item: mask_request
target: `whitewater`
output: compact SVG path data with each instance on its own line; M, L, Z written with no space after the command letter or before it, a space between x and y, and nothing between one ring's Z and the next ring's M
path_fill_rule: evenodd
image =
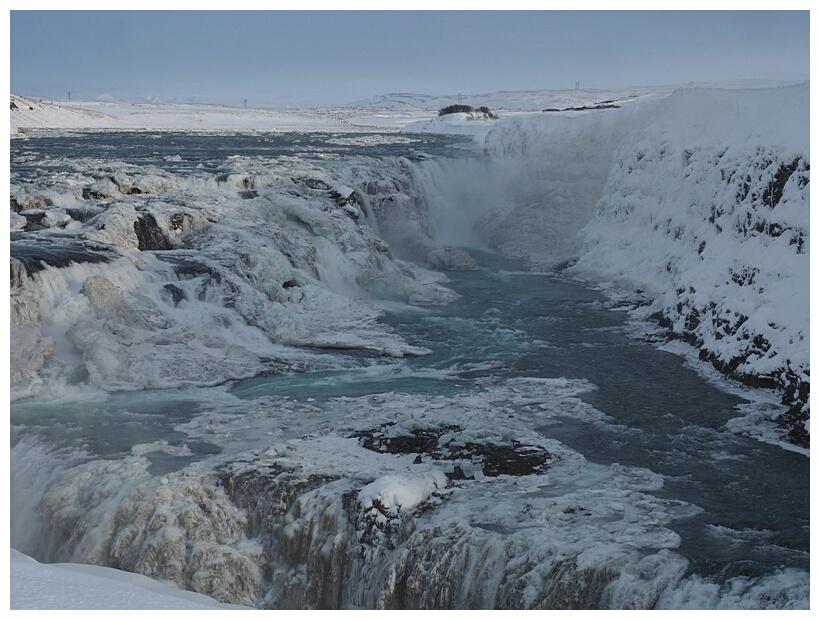
M630 94L615 109L511 114L496 121L454 116L403 123L404 129L345 125L339 112L323 131L144 128L119 126L95 111L92 126L63 109L64 130L19 129L11 144L11 455L12 609L39 606L25 586L34 562L109 567L212 598L157 598L157 607L218 604L271 609L802 609L809 608L809 88L798 86L752 90L686 89L640 101Z

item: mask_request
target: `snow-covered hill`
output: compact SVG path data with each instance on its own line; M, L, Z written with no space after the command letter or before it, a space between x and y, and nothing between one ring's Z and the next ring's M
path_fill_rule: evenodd
M116 119L104 113L87 109L69 107L33 98L11 95L10 100L10 118L11 134L15 135L21 128L97 128L112 127L117 125Z
M377 96L338 108L293 109L247 108L210 104L116 101L111 99L89 100L52 100L11 94L10 132L13 137L28 129L116 129L282 131L383 131L396 130L412 122L435 118L441 108L457 101L458 95L393 94ZM589 90L500 92L462 96L465 102L475 107L488 106L494 110L504 110L508 115L549 108L567 108L612 103L617 105L668 94L669 88L654 89L636 88L615 91Z
M493 110L516 111L538 111L550 108L569 108L577 106L586 106L604 103L619 104L671 92L671 87L647 88L642 87L616 90L586 89L566 90L502 91L487 93L466 95L462 94L436 95L405 93L394 93L377 96L351 103L349 107L364 108L378 108L399 111L421 110L437 112L441 108L460 102L475 107L487 106Z
M393 125L393 119L386 119L384 123L371 115L364 123L357 124L354 119L362 113L359 109L280 110L261 108L243 108L220 105L200 104L174 104L139 102L59 100L55 101L11 95L10 131L12 137L22 134L28 129L129 129L214 131L219 130L254 131L337 131L390 130Z

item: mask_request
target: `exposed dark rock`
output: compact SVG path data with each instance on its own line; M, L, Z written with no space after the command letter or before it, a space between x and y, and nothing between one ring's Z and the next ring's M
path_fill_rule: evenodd
M46 227L43 223L45 216L45 212L39 211L31 211L20 213L26 218L27 222L25 228L26 231L33 231L45 229Z
M352 192L346 196L342 194L335 190L332 190L329 192L332 199L336 202L338 206L343 207L346 205L359 205L359 200L355 191Z
M72 219L81 222L87 222L100 213L100 210L96 208L76 207L68 207L64 209Z
M455 437L442 442L444 434L461 432L460 428L450 425L428 429L416 429L406 434L395 436L386 436L384 431L392 425L388 424L372 430L355 433L354 437L359 437L361 447L378 452L394 454L418 454L416 461L420 463L423 454L441 461L468 461L481 466L484 476L493 477L504 475L519 476L544 473L548 468L552 458L546 450L537 446L526 445L514 440L508 442L482 444L471 442L458 443ZM467 478L460 465L455 465L452 472L446 472L447 477L452 480L459 480Z
M163 290L170 295L172 301L175 306L187 298L184 290L180 288L173 284L169 284L164 285Z
M600 102L602 103L585 106L578 106L566 108L553 108L543 109L542 112L553 112L576 111L611 109L616 109L622 106L609 102Z
M332 187L325 182L318 179L304 178L302 179L292 179L296 182L300 182L305 185L311 189L317 190L328 191Z
M781 403L789 409L777 419L777 424L787 432L789 441L798 446L808 448L810 437L803 424L809 419L809 382L796 376L793 372L765 374L748 374L737 370L751 358L764 356L771 348L771 344L760 334L749 337L749 344L744 353L727 361L718 357L715 353L705 349L703 341L693 332L705 317L704 312L708 310L714 333L718 340L737 334L739 329L749 318L739 314L733 322L715 315L715 305L709 308L705 308L700 311L693 309L685 316L685 332L674 331L674 322L661 312L654 313L650 318L667 330L666 336L671 339L682 340L699 351L699 359L709 363L722 374L742 384L750 387L777 391L783 394Z
M173 264L176 275L183 279L193 278L203 276L207 276L218 283L222 283L222 276L218 271L211 267L202 263L172 255L163 255L162 259L166 262Z
M239 196L244 199L252 199L258 197L258 192L254 190L243 190L239 191Z
M797 169L800 162L800 158L795 158L792 162L781 164L775 173L773 178L767 185L762 194L762 200L763 204L772 208L778 205L782 197L786 183L791 176Z
M276 465L267 464L263 467L248 469L237 473L227 472L220 475L219 482L232 502L238 507L245 510L248 517L247 531L249 538L258 537L263 543L265 555L271 558L277 558L263 567L265 581L270 582L272 578L271 567L291 558L297 558L301 556L298 549L288 549L292 542L289 537L281 535L284 526L283 517L293 509L299 496L309 490L330 482L331 478L316 476L303 477Z
M171 228L174 230L182 230L183 228L185 218L183 214L178 213L173 215L170 219Z
M267 518L283 515L290 509L296 497L306 490L317 487L332 480L332 478L313 476L301 477L279 466L267 464L262 468L253 468L237 473L222 473L218 481L234 504L247 510L250 518L250 535L254 536L261 531L263 523Z
M82 195L83 199L88 200L99 200L103 199L107 197L106 195L90 188L82 188Z
M220 286L220 295L223 295L223 302L226 307L234 307L236 297L239 293L238 288L231 282L225 279L218 269L202 263L186 258L175 256L171 253L162 253L158 255L163 261L173 264L176 275L182 280L201 279L197 286L194 294L197 299L204 300L213 286Z
M153 250L171 250L172 246L152 215L147 213L142 213L134 223L134 230L138 240L138 248L140 251Z

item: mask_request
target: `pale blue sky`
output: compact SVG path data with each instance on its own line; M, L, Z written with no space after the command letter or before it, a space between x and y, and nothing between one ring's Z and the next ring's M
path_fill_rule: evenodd
M203 12L168 11L10 11L10 83L12 93L53 98L91 99L105 94L123 100L199 101L240 105L245 97L252 105L338 105L394 91L436 95L475 94L503 90L571 89L578 82L589 88L666 85L741 79L809 80L809 12L525 11L411 11Z

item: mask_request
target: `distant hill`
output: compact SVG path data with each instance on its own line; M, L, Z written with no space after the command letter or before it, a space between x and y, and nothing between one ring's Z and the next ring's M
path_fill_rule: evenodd
M456 94L440 96L406 93L392 93L350 103L348 107L361 108L374 108L398 111L409 111L413 110L434 111L460 102L474 107L486 106L493 110L533 111L548 108L565 108L611 101L622 102L633 100L637 98L670 93L672 88L655 89L639 88L629 88L617 90L593 90L589 89L567 90L501 91L482 94Z
M704 87L730 89L782 87L799 83L793 81L751 80L731 80L723 82L667 85L642 87L637 86L612 89L591 89L500 91L481 94L461 94L435 95L412 93L393 93L380 95L350 103L347 107L383 109L398 111L437 111L446 106L461 103L475 107L486 106L493 110L530 111L549 109L563 110L609 103L617 105L643 98L668 95L675 90L692 86L698 88Z
M91 110L65 107L54 102L11 94L10 99L10 126L11 134L15 134L22 129L31 128L93 128L116 127L118 123L116 119L108 115Z

